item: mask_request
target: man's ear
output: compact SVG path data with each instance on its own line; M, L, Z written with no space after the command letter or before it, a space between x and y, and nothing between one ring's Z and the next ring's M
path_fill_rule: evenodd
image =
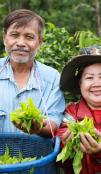
M3 32L3 42L5 46L6 35L7 34Z
M3 39L4 39L6 34L5 34L4 30L3 32L2 36L3 34Z
M40 47L43 42L43 39L40 35L39 40L39 41Z

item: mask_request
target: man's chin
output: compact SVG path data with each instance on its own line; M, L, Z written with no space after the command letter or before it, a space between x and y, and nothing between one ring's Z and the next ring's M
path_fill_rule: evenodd
M27 63L29 60L32 60L28 57L24 58L26 57L22 58L24 57L19 58L13 57L11 55L10 59L15 62L21 64Z

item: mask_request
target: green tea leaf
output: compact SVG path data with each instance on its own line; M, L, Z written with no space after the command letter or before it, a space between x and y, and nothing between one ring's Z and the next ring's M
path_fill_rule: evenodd
M24 126L26 131L29 132L31 128L32 120L36 121L39 125L41 129L43 126L43 120L46 118L42 113L36 106L33 102L32 99L33 98L29 98L27 102L25 103L26 102L22 102L20 103L20 107L14 111L10 113L12 114L10 114L11 116L11 120L12 122L24 124L26 126Z
M79 150L80 151L77 151L74 157L73 161L73 165L74 173L76 174L80 174L82 168L82 164L83 152Z

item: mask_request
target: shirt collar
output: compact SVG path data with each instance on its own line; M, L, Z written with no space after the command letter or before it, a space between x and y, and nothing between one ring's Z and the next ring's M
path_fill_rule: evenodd
M78 104L77 107L78 107L77 110L77 116L79 119L83 119L86 115L89 119L90 118L92 117L91 111L84 99L81 99Z
M33 61L33 66L31 72L29 80L27 84L26 89L29 90L33 88L38 89L40 89L44 87L44 82L41 77L42 72L40 72L40 63L39 65L37 61L35 61L34 63ZM14 78L12 68L9 62L9 58L6 58L4 62L3 62L1 67L0 68L0 79L11 79L9 80L14 81Z
M27 89L33 89L31 88L40 89L41 90L44 86L44 82L41 77L41 73L43 72L40 72L40 68L37 61L36 60L33 64L33 65L30 76L27 86Z
M9 58L6 58L1 61L3 62L0 62L0 79L9 79L11 74L10 72L11 70L9 64Z

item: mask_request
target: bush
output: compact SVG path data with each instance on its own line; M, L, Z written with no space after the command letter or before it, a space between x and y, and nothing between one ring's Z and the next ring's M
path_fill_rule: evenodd
M59 70L60 72L67 61L70 55L70 47L69 40L70 36L68 32L67 32L65 28L60 28L56 27L51 23L47 23L47 24L44 34L43 41L44 41L39 52L38 53L36 57L36 59L40 60L41 62L53 67Z

